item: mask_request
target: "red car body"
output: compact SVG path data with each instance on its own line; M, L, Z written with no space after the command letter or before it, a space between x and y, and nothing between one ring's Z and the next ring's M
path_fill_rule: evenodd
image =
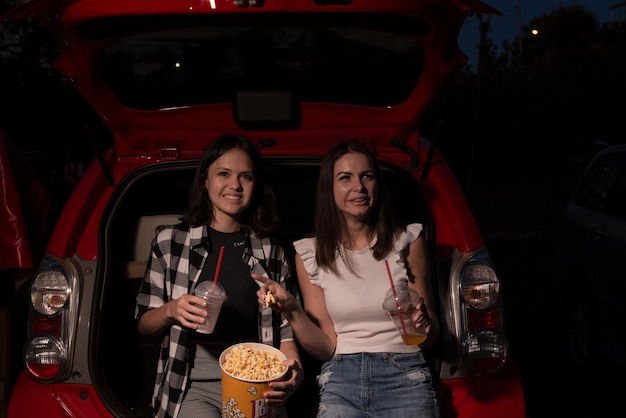
M75 189L58 220L31 292L34 298L61 289L64 302L43 313L33 305L23 371L11 394L8 417L83 417L142 416L136 399L125 399L125 387L107 366L126 352L122 348L103 345L116 302L107 295L123 284L115 284L117 261L115 253L134 237L123 238L122 213L131 213L131 190L150 172L188 172L212 139L224 132L240 132L260 146L263 157L277 166L276 183L289 182L293 167L314 165L332 144L345 139L358 139L370 144L395 178L397 207L404 206L403 185L412 186L406 207L423 207L427 213L443 327L441 343L432 352L443 417L525 417L525 401L520 377L508 352L499 282L475 218L451 170L431 143L420 135L420 121L444 80L467 60L457 46L458 31L470 12L499 13L494 9L476 0L341 0L277 1L198 0L186 1L108 0L39 0L24 3L4 15L8 20L31 16L42 21L59 43L60 52L54 66L89 105L100 124L110 133L114 144L101 151ZM171 79L144 87L131 81L160 66L151 56L135 66L127 81L121 58L156 54L152 46L172 35L189 36L185 29L214 25L239 28L241 18L248 29L270 24L274 38L281 22L315 32L318 20L337 27L345 42L374 48L394 36L394 44L383 52L413 59L407 66L420 66L413 84L387 97L385 90L348 99L335 92L351 89L368 79L368 67L345 68L354 62L347 59L332 69L339 74L345 69L364 72L343 78L331 90L324 83L294 95L283 85L263 89L234 84L235 96L227 94L208 100L190 88L181 102L175 94L172 105L144 99L157 86L184 86ZM288 70L297 65L301 75L311 75L314 59L274 60ZM297 225L297 191L288 184L283 195L294 193L282 216ZM38 283L46 272L65 281L60 288ZM395 66L389 70L389 87L409 71ZM302 182L310 181L312 171L302 170ZM365 83L365 92L378 86ZM273 52L285 47L275 42ZM193 45L201 45L194 32ZM325 93L334 100L321 100ZM256 82L256 74L245 73Z

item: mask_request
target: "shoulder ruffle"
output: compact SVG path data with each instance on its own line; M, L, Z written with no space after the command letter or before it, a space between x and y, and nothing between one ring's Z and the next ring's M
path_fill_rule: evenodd
M303 262L304 266L309 274L310 280L313 284L318 284L318 267L315 258L315 238L303 238L293 243L296 251L300 256Z
M398 240L397 249L400 250L407 247L414 241L419 237L423 229L422 224L418 223L413 223L407 225L406 229L401 234Z

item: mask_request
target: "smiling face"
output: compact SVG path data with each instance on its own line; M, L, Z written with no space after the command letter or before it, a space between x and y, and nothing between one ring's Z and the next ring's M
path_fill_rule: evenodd
M214 220L211 226L219 230L230 225L237 226L242 213L251 203L256 182L252 161L246 152L238 148L234 148L224 154L210 165L207 171L206 187L209 198L213 204Z
M334 169L333 191L335 204L346 219L351 218L361 221L368 213L370 209L375 203L374 199L377 191L377 180L373 168L370 164L366 155L360 153L352 152L344 155L335 162Z

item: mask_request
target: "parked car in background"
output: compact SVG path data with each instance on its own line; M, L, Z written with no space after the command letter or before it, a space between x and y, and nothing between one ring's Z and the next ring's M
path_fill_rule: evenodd
M160 339L138 335L134 318L135 298L146 267L150 242L159 226L176 223L186 204L188 189L201 153L214 138L226 132L243 134L260 147L277 198L281 223L278 236L291 252L293 240L310 231L316 181L321 159L331 145L352 138L368 144L378 156L397 217L404 222L421 222L432 254L433 285L442 326L440 342L426 352L434 372L443 418L525 417L525 401L521 380L509 349L498 273L460 186L439 151L420 132L422 117L444 80L467 61L456 43L461 25L472 12L497 13L495 9L475 0L320 0L292 1L194 0L188 1L118 0L40 0L25 3L4 15L8 19L34 18L40 20L57 40L61 52L54 64L80 102L88 105L86 129L112 137L114 145L101 150L76 186L59 219L30 290L31 302L28 335L24 349L24 370L12 391L8 417L150 417L150 400L153 390ZM311 417L317 392L314 381L318 363L304 355L307 379L288 404L290 417Z
M626 368L626 327L623 322L626 317L626 300L624 296L626 289L626 144L618 145L608 145L598 150L588 164L565 210L558 241L558 271L562 274L560 287L563 292L565 311L567 318L569 347L572 358L579 367L589 369L596 366L603 357Z

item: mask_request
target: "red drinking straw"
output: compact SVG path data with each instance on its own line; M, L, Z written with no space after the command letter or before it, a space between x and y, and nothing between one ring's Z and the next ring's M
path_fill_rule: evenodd
M210 294L214 294L216 286L214 285L217 283L223 257L224 251L224 246L220 246L220 252L219 252L217 264L214 276L212 289Z
M406 336L407 334L402 316L402 314L399 302L397 295L395 286L390 269L389 265L388 260L385 260L385 263L388 274L389 279L391 284L391 288L393 293L401 323L403 332L403 335Z

